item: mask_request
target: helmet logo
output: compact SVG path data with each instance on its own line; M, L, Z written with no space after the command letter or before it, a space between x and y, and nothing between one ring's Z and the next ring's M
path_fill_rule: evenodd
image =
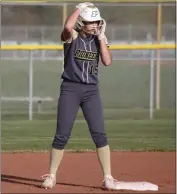
M93 10L95 11L92 11L92 13L91 17L96 17L98 15L98 11L97 10Z

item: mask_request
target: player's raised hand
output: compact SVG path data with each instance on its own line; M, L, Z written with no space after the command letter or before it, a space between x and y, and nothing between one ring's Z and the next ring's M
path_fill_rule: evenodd
M106 22L103 18L103 23L98 35L98 39L100 40L105 39L105 34L106 26Z
M77 7L80 11L81 12L84 10L89 6L93 6L94 4L90 2L84 2L86 3L81 3L76 6L76 9Z

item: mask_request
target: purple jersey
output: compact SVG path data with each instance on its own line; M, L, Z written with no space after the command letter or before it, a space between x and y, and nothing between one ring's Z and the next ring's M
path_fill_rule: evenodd
M97 84L98 82L98 73L99 53L100 47L98 38L96 36L92 35L88 38L81 37L79 33L74 30L73 31L73 35L70 39L65 42L64 43L64 71L62 75L62 79L71 81L76 82L88 84Z

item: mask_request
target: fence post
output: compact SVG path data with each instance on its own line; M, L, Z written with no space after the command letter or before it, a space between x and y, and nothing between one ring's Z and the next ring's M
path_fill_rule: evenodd
M2 103L1 105L2 101L1 103L2 93L2 88L1 87L2 83L2 79L1 72L0 73L0 135L1 137L1 133L2 127L1 129L2 125Z
M33 50L30 50L29 53L29 120L33 120Z
M150 59L150 85L149 83L150 87L150 91L149 96L150 94L149 99L149 115L150 119L153 119L153 115L154 103L154 60L155 62L154 57L154 50L151 50Z
M64 3L63 6L63 18L62 25L64 26L67 16L67 3Z
M159 110L160 108L160 96L161 90L160 92L161 80L160 73L161 69L160 60L160 51L158 48L156 54L157 55L156 58L157 58L156 63L156 109ZM162 8L161 3L159 3L157 9L157 42L159 45L161 41L162 21Z
M1 110L2 112L1 100L2 96L1 98L2 94L2 87L1 89L2 80L1 71L0 74L0 137L2 137L2 132L1 134L2 128L2 115ZM2 190L2 188L1 190L2 186L0 182L0 193ZM0 164L1 165L2 165L1 161ZM2 147L2 142L1 145ZM2 148L1 149L2 151Z

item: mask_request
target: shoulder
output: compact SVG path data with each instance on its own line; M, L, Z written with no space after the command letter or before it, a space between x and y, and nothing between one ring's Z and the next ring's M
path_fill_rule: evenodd
M64 41L61 42L65 43L72 43L74 39L75 40L78 36L78 32L74 29L72 31L72 35L71 36L68 40Z

